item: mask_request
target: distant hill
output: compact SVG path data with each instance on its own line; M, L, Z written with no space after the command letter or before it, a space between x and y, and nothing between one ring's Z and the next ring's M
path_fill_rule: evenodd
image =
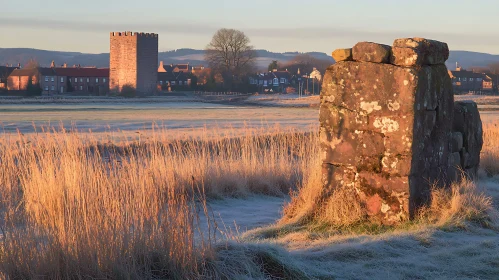
M494 55L486 53L473 52L467 51L451 51L450 56L446 64L449 69L454 70L456 66L457 61L463 68L476 67L484 67L490 64L495 62L499 62L499 55Z
M66 63L70 66L75 65L105 67L109 67L109 53L93 54L74 52L51 51L25 48L0 48L0 65L10 64L17 65L18 63L25 64L33 58L43 66L49 66L53 60L58 65ZM499 62L499 55L493 55L485 53L462 51L451 51L447 65L449 69L453 70L457 61L463 68L468 68L473 66L480 67L486 66L493 62ZM204 60L204 51L185 48L159 53L159 60L166 64L189 63L194 65L203 64L207 64ZM310 52L306 53L292 52L278 53L265 50L257 50L258 57L256 65L260 68L266 68L269 63L273 60L277 60L284 64L299 54L306 54L322 60L329 60L332 64L334 61L329 54L318 52Z
M11 64L16 65L20 63L24 65L33 58L42 66L49 66L53 60L57 65L61 65L65 63L69 66L75 65L105 67L109 67L109 53L95 54L90 54L75 52L64 52L22 48L0 48L0 65ZM194 65L205 64L203 50L188 49L186 48L159 53L159 60L166 64L189 63ZM266 68L273 60L277 60L282 63L286 63L296 56L303 53L294 52L280 53L276 53L265 50L257 50L258 57L256 65L260 68ZM332 58L324 53L316 52L304 53L319 59L328 60L334 63Z

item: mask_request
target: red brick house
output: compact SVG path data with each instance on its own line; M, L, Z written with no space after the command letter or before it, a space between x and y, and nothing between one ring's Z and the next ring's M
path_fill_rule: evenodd
M8 78L13 71L19 68L15 67L7 66L0 66L0 89L7 89L7 82Z
M55 71L51 68L43 68L39 67L39 68L16 69L12 71L7 80L7 89L10 91L27 91L30 81L32 85L37 85L41 87L44 93L48 93L51 89L55 89Z
M158 68L158 72L165 73L165 72L172 73L178 73L182 72L187 74L193 72L194 68L195 67L190 66L189 63L183 64L175 64L165 65L163 61L162 62L161 60ZM195 68L198 72L204 69L204 66L200 65L202 66L198 66Z
M191 71L191 66L190 68L189 63L185 64L178 64L173 66L173 70L171 70L175 73L183 72L184 73L190 73Z
M71 92L89 93L98 95L107 94L109 91L109 68L75 67L70 68L62 67L41 68L17 69L12 71L7 80L7 89L10 91L26 91L30 80L33 85L39 85L42 90L42 94L57 94Z
M109 68L81 67L76 67L68 68L63 67L59 68L53 68L57 76L56 87L58 93L72 92L91 93L89 94L103 95L109 93L109 76L110 72Z

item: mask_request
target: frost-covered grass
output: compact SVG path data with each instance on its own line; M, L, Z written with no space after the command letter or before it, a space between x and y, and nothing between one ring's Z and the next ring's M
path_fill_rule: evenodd
M312 125L317 126L318 110L313 108L300 108L244 106L240 107L232 105L212 104L196 102L146 102L139 101L135 103L109 102L105 103L51 104L0 105L0 132L15 133L19 130L22 133L26 134L35 132L33 126L37 127L39 132L41 126L58 126L62 123L67 128L75 126L82 132L87 132L91 130L93 134L134 134L138 132L148 136L153 128L169 129L169 134L173 136L185 134L196 135L202 134L206 129L210 131L221 130L243 130L248 127L267 127L277 125L284 127L292 127L306 132Z
M0 96L0 104L71 104L92 103L96 104L111 103L138 103L136 102L145 103L168 102L191 102L200 101L200 99L193 96L167 96L145 97L127 98L123 97L89 96L47 96L33 97L11 96Z
M476 185L468 181L455 185L452 191L434 193L434 202L417 220L403 224L397 227L387 227L366 223L359 223L346 226L328 226L316 224L302 226L276 223L275 225L248 231L237 239L240 246L249 246L253 244L263 251L275 250L279 262L291 265L289 269L301 271L308 279L471 279L494 279L499 272L499 227L497 210L492 204L499 199L499 181L489 180Z
M465 94L463 95L455 95L454 99L457 101L471 100L476 102L478 104L482 105L486 105L499 104L499 96L493 95L477 95Z
M261 94L257 95L254 95L248 98L246 102L252 104L256 104L268 106L287 107L318 107L320 103L320 95L298 97L300 96L297 94Z

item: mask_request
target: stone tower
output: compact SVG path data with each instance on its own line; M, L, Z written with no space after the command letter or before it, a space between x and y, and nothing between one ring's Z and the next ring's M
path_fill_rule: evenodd
M147 94L156 91L158 62L158 34L151 33L125 32L110 32L110 88L111 92L118 92L122 90L123 86L130 86L136 89L137 93Z

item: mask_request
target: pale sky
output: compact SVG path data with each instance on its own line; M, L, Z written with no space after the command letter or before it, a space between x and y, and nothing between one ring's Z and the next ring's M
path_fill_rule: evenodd
M319 51L329 53L337 48L353 46L357 41L370 41L391 44L396 37L425 37L447 42L452 50L466 50L499 54L499 23L498 19L499 0L340 0L195 0L142 0L138 1L102 0L70 1L66 0L17 0L3 2L0 6L0 48L21 47L53 50L98 53L109 52L109 31L123 31L154 32L159 34L159 51L183 48L203 49L219 27L232 28L242 30L249 36L253 47L277 52L294 51Z

